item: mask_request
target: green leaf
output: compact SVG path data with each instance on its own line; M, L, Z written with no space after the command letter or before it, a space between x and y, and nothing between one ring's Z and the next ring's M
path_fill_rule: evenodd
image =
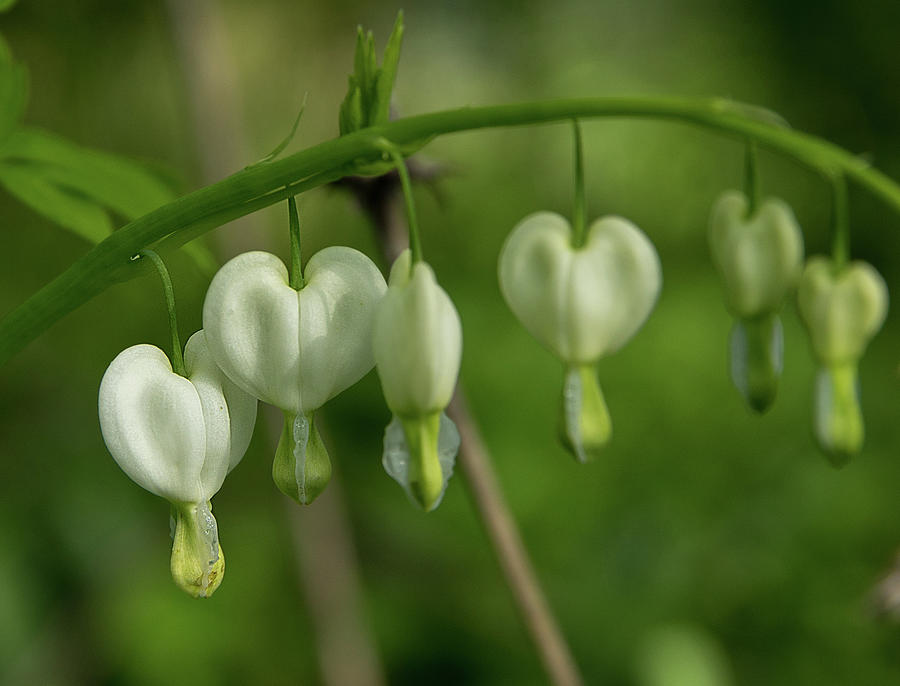
M9 10L16 4L17 0L0 0L0 12L5 12Z
M14 60L5 42L0 37L0 147L22 120L28 99L28 75L25 66Z
M75 191L131 221L175 199L175 194L159 177L139 164L124 158L79 146L53 134L38 129L22 128L13 133L2 150L2 158L27 163L37 168L41 177L54 185Z
M2 162L0 166L0 182L9 192L34 210L47 218L93 243L99 243L111 233L112 225L106 212L88 199L60 188L41 176L38 170L28 166Z
M389 121L391 98L399 62L404 29L403 20L403 13L401 9L398 13L393 29L386 46L381 68L376 84L375 111L369 124L380 124Z
M275 159L289 144L295 135L306 107L308 94L307 92L304 96L300 109L288 134L270 153L260 160L257 164L269 162Z

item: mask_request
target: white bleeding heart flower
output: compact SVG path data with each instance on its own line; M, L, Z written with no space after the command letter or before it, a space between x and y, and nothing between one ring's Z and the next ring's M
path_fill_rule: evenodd
M453 460L459 447L459 436L453 423L443 413L453 394L459 371L462 348L462 333L459 315L446 292L438 285L432 268L425 262L412 263L411 253L407 249L395 261L390 273L388 290L378 307L374 328L373 349L377 369L386 401L395 416L385 434L384 467L423 509L430 510L438 505L452 471Z
M375 308L387 288L379 269L363 254L349 247L334 246L323 249L310 258L303 275L304 286L298 290L291 287L287 268L276 256L260 251L244 253L232 259L218 271L208 290L203 309L203 320L212 355L224 372L243 390L285 411L285 426L273 466L273 477L281 490L302 504L309 504L327 484L331 470L329 458L315 428L312 414L327 401L361 379L374 365L371 342Z
M179 586L194 596L208 596L219 586L224 572L224 561L219 544L216 523L211 513L209 501L220 488L226 475L242 458L249 444L256 418L256 400L234 385L216 366L209 352L202 329L188 340L184 354L186 378L174 372L168 358L158 347L145 344L130 347L116 357L105 372L99 391L99 419L104 440L112 456L129 477L145 489L171 502L175 511L176 527L172 558L172 574Z
M661 287L661 269L658 256L650 240L634 224L620 217L608 216L597 220L588 228L583 246L574 247L572 227L565 218L555 213L539 212L526 217L513 230L504 243L499 259L500 288L509 307L528 331L567 365L567 381L563 395L562 426L563 439L580 461L587 461L611 436L611 426L603 397L592 368L598 359L619 349L635 334L652 311Z
M727 306L737 320L732 330L730 350L732 380L750 407L757 412L765 412L774 401L783 364L783 332L778 313L790 291L795 287L803 267L804 246L802 232L789 205L778 198L767 198L750 215L748 200L742 192L731 190L722 194L714 206L710 221L709 240L713 261L724 285Z
M814 425L817 442L835 466L841 466L861 449L864 439L864 425L859 400L858 363L869 341L880 329L886 317L888 305L888 289L881 275L868 263L856 261L838 270L830 259L815 256L809 260L801 278L798 290L798 307L809 334L814 353L821 366L815 383Z
M732 190L724 192L715 205L710 220L709 242L714 263L724 284L727 304L732 313L738 318L751 319L780 309L786 297L795 286L803 268L804 249L802 232L789 205L778 198L766 198L752 214L748 214L749 203L742 192Z

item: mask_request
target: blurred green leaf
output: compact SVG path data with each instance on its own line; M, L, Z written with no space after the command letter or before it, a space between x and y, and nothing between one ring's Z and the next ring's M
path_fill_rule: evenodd
M0 166L0 183L13 195L37 212L95 244L108 236L112 229L112 224L106 212L90 200L60 188L42 176L40 168L4 162Z
M0 37L0 146L18 125L23 117L28 97L28 77L26 68L20 63L15 62L6 43Z
M11 136L3 150L3 158L29 163L38 168L43 178L57 185L77 191L128 219L133 220L175 199L175 194L162 180L139 164L124 158L79 146L51 133L31 128L22 128Z
M17 0L0 0L0 12L5 12L9 10L16 4Z

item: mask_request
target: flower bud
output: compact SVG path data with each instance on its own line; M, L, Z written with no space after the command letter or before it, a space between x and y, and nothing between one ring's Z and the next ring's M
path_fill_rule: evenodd
M402 439L408 459L406 477L411 495L427 511L436 506L446 485L446 478L440 464L438 444L440 439L441 413L450 401L458 376L462 346L461 322L452 301L436 281L433 270L425 262L418 262L411 268L411 254L408 249L398 257L391 270L388 291L379 305L374 327L374 356L385 399L403 430L392 432L391 441ZM386 434L385 465L387 469L389 439Z
M209 508L209 501L220 488L226 475L241 459L249 444L256 418L256 400L239 389L216 367L211 358L203 330L189 338L184 355L187 378L174 373L167 357L158 347L144 344L130 347L117 356L104 374L99 393L99 419L104 440L112 456L129 477L145 489L170 501L175 509L176 528L171 564L173 577L178 585L196 597L203 597L212 593L221 581L224 568L219 546L216 524Z

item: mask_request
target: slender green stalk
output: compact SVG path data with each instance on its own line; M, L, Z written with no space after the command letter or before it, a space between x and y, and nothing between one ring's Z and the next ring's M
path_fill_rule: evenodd
M574 180L575 186L573 216L573 247L577 249L583 246L586 240L587 210L585 195L583 152L581 129L579 121L574 118L573 123L574 165Z
M409 243L411 254L410 271L414 268L415 264L423 259L421 241L411 184L406 163L402 156L394 145L388 145L385 150L390 156L396 167L400 180L405 203L409 230Z
M849 261L850 253L850 237L848 193L846 181L842 174L835 174L832 178L832 255L835 271L840 272Z
M302 271L300 229L299 217L295 197L291 195L288 199L288 205L290 233L291 268L289 276L289 285L296 290L301 290L304 286L304 281Z
M161 257L154 251L150 249L144 249L140 254L141 258L145 257L149 259L156 269L162 282L168 313L172 344L172 358L173 370L181 376L186 376L184 361L178 330L174 291L169 273Z
M746 143L745 152L744 188L748 203L747 212L748 217L752 216L756 211L759 205L760 199L760 191L757 164L757 143L752 139L748 139Z
M680 121L723 132L742 140L753 139L761 146L799 161L810 169L828 175L840 172L900 213L900 186L863 160L824 140L759 119L758 109L723 99L696 99L648 97L605 97L534 102L477 108L468 107L400 119L332 139L286 157L250 166L219 182L189 194L134 221L109 236L0 322L0 365L54 323L113 284L142 273L130 257L164 240L178 244L184 235L196 235L228 221L343 176L351 175L366 165L381 159L385 138L407 154L439 135L476 129L517 126L600 117L652 118Z

